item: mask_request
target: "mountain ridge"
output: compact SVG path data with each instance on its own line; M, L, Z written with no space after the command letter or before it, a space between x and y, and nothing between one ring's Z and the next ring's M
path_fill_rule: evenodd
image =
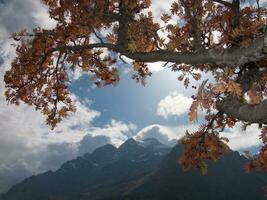
M183 149L182 145L177 145L173 148L164 145L155 139L149 139L142 141L137 141L133 139L129 139L118 148L108 144L98 148L93 152L64 163L57 171L51 171L35 176L29 178L11 188L0 200L59 200L109 200L116 199L139 200L148 199L159 200L168 199L182 200L213 199L220 200L237 199L248 200L252 198L259 200L264 199L261 187L267 184L267 178L266 174L255 172L246 175L243 170L243 166L248 160L244 157L233 151L229 154L225 155L216 163L209 162L209 170L206 176L201 175L199 171L193 170L184 172L181 167L177 164L177 160L181 154Z
M22 182L12 187L7 193L2 196L1 200L12 199L16 199L16 196L22 196L24 200L39 200L51 198L76 199L84 199L89 193L90 199L97 199L105 191L112 193L109 188L115 188L119 193L120 189L119 186L123 188L128 187L128 183L131 183L140 178L146 176L157 169L162 158L167 153L166 149L172 150L167 145L163 152L162 156L156 153L153 148L147 148L143 146L138 142L133 139L129 139L118 148L108 144L96 149L90 154L86 154L75 159L65 162L57 171L49 171L39 175L30 177L26 179Z

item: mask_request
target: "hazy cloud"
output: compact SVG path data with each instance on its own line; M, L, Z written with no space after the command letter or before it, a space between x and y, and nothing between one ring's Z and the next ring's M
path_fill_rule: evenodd
M106 136L101 135L93 137L93 136L89 134L85 136L84 137L80 142L78 147L79 153L80 154L82 155L87 153L91 153L97 148L102 146L106 144L110 144L111 142L110 138Z

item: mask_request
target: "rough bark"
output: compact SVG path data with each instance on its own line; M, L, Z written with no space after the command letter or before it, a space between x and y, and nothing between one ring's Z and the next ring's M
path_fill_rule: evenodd
M267 99L263 100L260 104L256 105L254 105L246 103L241 103L239 99L233 98L229 98L225 100L218 101L216 105L218 110L223 112L232 117L246 122L252 123L267 124Z

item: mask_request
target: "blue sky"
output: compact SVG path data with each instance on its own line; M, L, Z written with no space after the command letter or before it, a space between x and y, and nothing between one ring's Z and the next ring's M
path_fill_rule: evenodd
M94 85L89 79L87 75L83 75L80 79L75 81L71 87L71 91L82 99L90 98L92 102L90 107L97 110L101 110L102 114L101 118L97 119L96 122L100 126L108 122L111 118L115 118L119 120L126 120L129 122L134 122L139 128L154 123L164 123L172 125L177 125L178 121L182 124L188 124L187 116L186 112L180 117L171 116L167 119L157 115L157 106L161 99L167 96L174 91L179 91L189 97L191 92L188 90L184 90L183 85L177 81L177 73L172 72L168 67L162 71L153 73L152 77L147 78L146 85L144 86L135 82L135 80L131 79L131 72L127 73L121 73L121 80L117 86L107 86L100 88L92 89Z
M174 139L179 139L187 129L192 130L197 128L198 123L190 123L187 118L187 114L191 101L191 96L195 91L191 89L184 90L183 84L177 81L178 74L173 72L168 68L159 71L161 64L155 63L150 65L153 72L152 76L147 79L145 88L131 79L132 72L128 66L119 63L121 80L116 87L108 86L101 88L94 88L87 75L76 72L70 90L77 107L77 112L72 114L66 119L52 132L46 124L44 117L32 107L22 104L18 107L13 105L8 105L4 97L4 90L3 75L10 66L14 53L9 36L11 32L18 31L22 28L30 29L36 26L47 28L52 27L54 22L49 19L46 8L36 0L0 0L0 57L3 62L0 66L0 161L0 193L19 181L28 176L51 169L56 169L65 161L82 154L86 151L90 152L97 147L107 143L118 145L130 137L141 139L149 137L155 137L167 144ZM250 149L259 146L258 131L257 126L251 126L247 132L242 132L239 125L225 133L230 139L229 146L236 150ZM157 19L161 12L169 8L171 0L161 1L154 0L152 10Z

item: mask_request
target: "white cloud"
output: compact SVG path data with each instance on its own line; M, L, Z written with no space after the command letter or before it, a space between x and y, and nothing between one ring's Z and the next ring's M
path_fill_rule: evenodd
M161 19L162 14L167 13L167 14L171 14L170 8L171 10L171 4L175 1L171 0L160 1L156 0L152 0L152 4L150 8L146 10L146 12L151 11L153 15L154 19L154 21L160 24L162 28L164 26L164 22ZM177 23L179 19L178 16L172 16L168 23L174 24L178 24ZM161 31L159 31L160 36L166 39L167 39L167 34Z
M157 124L153 124L148 126L147 126L142 129L136 134L135 139L139 140L143 140L147 138L154 138L158 140L160 142L167 145L171 145L175 144L177 140L178 140L186 134L184 133L188 130L190 132L191 132L197 129L197 125L188 125L172 126L168 126Z
M43 4L41 4L39 0L7 0L9 1L4 1L4 3L0 5L0 30L1 32L0 37L0 41L5 41L9 36L11 32L16 32L23 28L28 28L30 29L37 24L42 26L44 28L50 28L54 26L55 26L55 22L51 19L50 19L48 14L47 9Z
M147 138L155 138L160 142L167 145L173 145L178 140L184 136L187 129L191 133L197 130L199 126L198 124L192 125L169 126L162 125L158 124L153 124L148 126L147 126L142 129L136 134L134 138L138 140L143 140ZM263 144L259 137L260 130L257 125L252 125L248 127L246 131L242 131L241 124L237 124L234 128L228 129L224 132L220 133L220 136L229 138L229 142L227 143L232 150L238 151L242 151L247 150L258 147Z
M163 67L165 63L163 62L156 62L154 63L148 63L148 69L152 72L156 72L160 71L164 69L164 67Z
M262 143L259 137L260 131L257 125L252 125L248 127L246 131L243 131L240 124L237 124L236 126L222 133L221 132L221 136L227 137L229 139L229 143L227 144L229 145L231 149L241 151L239 150L244 150L249 149L255 147L257 147L262 144Z
M176 92L173 92L160 101L157 107L157 114L166 118L169 116L180 116L188 112L189 109L192 102L192 99L181 94Z
M132 133L136 130L137 126L131 123L128 124L120 121L117 121L113 119L111 122L103 127L99 128L100 127L95 127L90 130L90 134L91 134L94 136L102 135L110 137L112 144L113 144L118 147L120 145L132 135Z

